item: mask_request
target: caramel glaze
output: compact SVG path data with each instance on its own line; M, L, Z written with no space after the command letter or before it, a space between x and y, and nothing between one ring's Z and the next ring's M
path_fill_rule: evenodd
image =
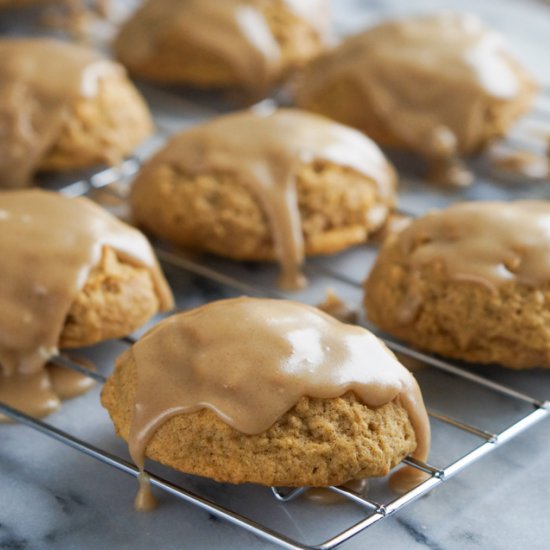
M499 285L510 282L534 286L550 281L550 204L542 201L517 201L513 202L470 202L457 204L443 210L429 213L413 222L399 234L398 238L403 254L414 273L428 265L443 264L450 278L484 285L495 292ZM399 315L403 323L412 322L424 299L412 288Z
M0 196L0 274L0 400L34 416L42 416L57 409L60 397L71 397L90 387L76 373L60 372L57 367L44 368L45 362L58 352L57 345L64 326L66 316L77 293L84 285L92 268L99 262L104 247L109 246L127 261L150 269L162 309L170 309L172 298L149 243L140 232L121 222L87 199L71 199L55 193L36 190L3 192Z
M80 98L91 98L97 94L102 79L106 76L121 71L121 67L103 58L96 51L80 46L46 38L0 40L0 187L21 187L28 185L41 160L53 144L74 103Z
M139 489L134 502L134 507L137 511L144 512L149 512L157 507L157 501L151 489L151 484L149 476L145 472L141 471L138 476Z
M313 307L285 300L238 298L214 302L190 311L167 318L147 333L118 360L125 361L130 353L137 364L137 387L129 438L129 449L134 462L143 471L147 445L157 430L173 416L208 408L233 428L246 434L257 434L265 431L304 396L328 399L338 397L352 390L368 407L378 407L396 400L406 409L416 434L417 446L413 456L421 460L426 460L430 442L430 426L420 391L414 378L398 361L379 339L363 328L342 323Z
M18 373L10 375L6 375L0 374L0 402L11 407L21 411L33 417L39 418L50 414L58 409L60 405L60 398L53 390L49 374L47 369L42 369L35 373L23 375ZM0 422L9 422L10 419L0 414Z
M145 4L132 22L123 29L118 44L120 50L126 49L125 42L133 49L125 51L124 56L136 64L142 63L149 58L164 40L176 36L183 37L191 44L208 52L224 61L232 70L241 85L253 95L264 92L280 75L283 69L281 49L262 12L263 0L154 0ZM323 41L328 29L328 9L325 0L284 0L284 4L299 17L306 18Z
M95 386L95 381L87 376L60 366L49 363L46 367L32 374L21 374L17 373L7 376L0 374L0 402L36 418L44 417L56 411L60 406L62 400L73 398L85 393ZM0 414L0 422L10 422L9 418Z
M323 117L294 109L281 109L267 112L256 110L245 111L225 116L203 125L195 127L172 138L167 147L155 156L153 162L173 166L179 171L194 176L204 173L232 173L255 196L267 218L273 237L277 257L282 268L280 286L287 289L296 289L304 286L305 281L300 269L304 256L304 246L295 183L296 174L303 164L320 161L351 168L364 175L376 184L381 205L375 212L380 226L393 204L394 171L376 145L358 131L330 121Z
M383 124L409 148L420 153L433 163L432 176L445 184L467 185L472 179L456 161L456 155L479 150L479 139L487 122L485 105L490 102L511 100L518 96L522 88L514 62L497 34L485 28L475 16L468 14L444 13L439 15L421 16L384 23L346 40L334 51L314 61L313 67L298 94L299 103L305 105L334 79L350 80L355 85ZM457 100L449 99L454 92Z

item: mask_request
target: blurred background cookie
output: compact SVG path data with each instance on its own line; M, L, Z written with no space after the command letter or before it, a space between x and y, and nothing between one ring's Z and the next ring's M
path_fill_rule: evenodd
M461 203L439 211L434 211L414 221L398 234L389 235L365 284L365 304L369 318L383 330L417 347L454 358L481 363L496 363L511 368L550 367L550 205L542 201L520 201L511 203L488 202Z
M123 27L114 44L115 54L133 75L168 84L187 85L202 88L229 89L243 89L254 95L261 94L291 70L302 65L323 49L327 39L329 23L328 2L324 0L185 0L149 0Z
M99 164L116 164L152 132L152 122L145 103L119 64L103 58L93 50L82 46L47 38L0 39L0 187L19 187L28 185L36 172L68 170Z
M500 36L489 30L472 14L444 13L437 15L417 16L383 23L362 33L345 39L338 47L316 59L306 68L301 85L295 91L298 106L321 113L362 130L379 144L419 153L432 163L432 178L447 183L467 183L459 179L453 182L452 158L477 153L506 132L516 119L531 107L537 87L531 77L509 52Z
M302 111L284 109L270 112L245 111L223 116L174 136L163 149L144 165L134 182L130 197L133 214L138 223L152 233L183 247L214 253L238 260L279 261L283 269L282 286L296 289L303 284L299 269L305 255L330 254L363 241L383 224L394 202L395 173L375 144L358 132L319 116Z

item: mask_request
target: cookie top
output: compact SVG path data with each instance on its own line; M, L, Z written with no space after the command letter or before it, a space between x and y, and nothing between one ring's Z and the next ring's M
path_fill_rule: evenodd
M124 69L118 64L101 57L99 53L87 47L48 38L17 39L0 39L0 124L2 128L0 135L0 187L20 187L27 184L43 159L54 145L76 102L81 99L94 99L99 95L102 83L107 79L124 77ZM146 119L144 126L150 124Z
M489 287L512 281L533 286L550 282L550 205L543 201L490 202L462 202L442 210L432 212L414 221L396 237L401 253L413 270L437 263L443 264L449 278L474 281Z
M248 188L260 204L267 217L273 236L277 257L283 268L282 286L293 289L301 286L300 266L304 255L304 246L295 183L297 172L305 164L321 161L348 168L365 176L377 186L380 204L392 205L395 180L394 171L376 145L361 133L320 116L293 109L274 110L248 110L224 116L176 135L145 167L136 180L133 196L143 187L152 184L149 175L159 166L170 166L179 173L192 175L228 173L234 175L240 184Z
M550 316L548 307L550 283L550 205L543 201L519 201L515 202L467 202L429 213L414 221L399 233L389 235L365 283L365 303L369 318L384 331L419 348L445 356L478 363L493 364L517 368L550 367Z
M495 103L514 102L535 86L530 78L511 56L499 35L489 30L474 15L457 13L444 13L436 15L428 15L387 22L345 40L339 47L314 61L306 72L303 84L297 93L298 104L305 106L315 101L315 96L325 87L336 81L351 81L373 110L377 120L395 137L388 144L408 147L429 157L439 157L461 152L470 152L476 149L483 127L487 124L486 111L477 106ZM358 111L363 107L357 103Z
M146 3L123 27L115 43L115 51L123 63L133 72L146 77L185 84L224 87L230 83L252 91L264 91L283 73L290 61L288 57L309 57L320 48L326 37L328 24L328 8L326 0L223 0L154 0ZM296 47L296 52L284 51ZM300 32L293 36L292 29ZM178 67L181 63L188 67Z
M147 239L137 230L121 222L86 198L71 199L55 193L36 190L25 191L5 192L0 194L0 254L3 260L0 266L0 364L5 374L15 373L30 374L39 371L47 360L56 353L67 314L77 293L85 284L91 271L100 261L104 247L108 247L130 263L147 268L152 276L161 309L169 309L172 304L172 296Z
M238 298L219 301L166 319L151 330L120 358L120 365L130 358L135 361L137 386L129 435L130 451L135 462L142 468L147 445L161 426L174 416L209 409L225 423L240 433L253 435L263 433L304 397L331 399L353 392L362 403L374 409L395 401L405 409L416 434L417 447L413 455L424 461L429 447L429 424L417 382L380 340L363 328L344 324L315 308L286 300Z

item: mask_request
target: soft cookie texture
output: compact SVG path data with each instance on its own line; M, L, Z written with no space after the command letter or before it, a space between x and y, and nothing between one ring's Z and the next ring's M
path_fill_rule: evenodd
M344 483L350 480L385 475L416 447L415 434L405 410L399 405L393 402L374 410L364 405L351 393L338 398L327 400L304 397L265 432L257 435L246 435L225 424L216 414L206 409L193 413L177 415L166 422L153 436L146 449L147 456L164 464L182 471L211 478L221 482L240 483L249 482L267 485L292 486L324 486ZM136 365L131 359L119 365L102 392L102 403L108 409L118 435L128 441L136 388Z
M382 145L418 152L428 158L477 153L507 131L514 121L531 107L536 87L530 75L509 52L496 34L485 28L477 18L468 14L446 13L438 15L419 16L383 23L362 33L345 39L338 47L314 60L307 67L296 93L297 104L358 128Z
M150 0L124 25L114 45L116 56L134 75L161 82L216 89L241 88L262 92L290 70L303 64L322 50L326 38L328 23L328 8L326 0L307 0L298 2L281 0L177 0Z
M278 259L281 263L293 253L295 262L300 264L301 256L333 253L363 241L384 223L394 201L395 178L394 171L374 144L357 132L319 116L296 110L281 110L268 114L245 111L217 119L176 136L142 168L134 183L131 194L132 209L137 222L152 233L187 248L210 252L238 260L270 261Z
M158 158L145 167L135 181L131 199L134 214L140 225L152 232L186 248L207 251L239 260L272 261L276 259L272 234L261 206L248 189L233 174L207 174L198 176L186 175ZM378 220L368 221L368 212L380 205L375 186L367 178L343 167L323 162L319 162L299 168L296 184L306 255L330 254L366 240L369 233L380 225Z
M126 336L142 326L161 309L160 301L149 269L131 264L118 257L115 251L106 246L99 264L91 272L84 286L75 297L66 318L59 344L59 348L75 348L92 345L101 341Z
M541 367L550 368L550 255L550 235L547 231L550 209L545 202L521 201L516 203L465 203L431 213L413 222L399 233L388 237L365 284L365 305L370 319L383 330L419 348L453 358L481 363L494 363L514 369Z
M408 454L425 461L429 446L429 422L416 381L379 340L365 329L341 323L315 308L294 302L241 297L213 302L163 320L120 356L102 392L102 402L109 412L117 434L127 441L132 458L142 470L145 456L184 472L208 477L221 482L290 486L326 486L374 476L384 476Z
M29 184L36 172L69 170L100 164L114 164L132 151L152 130L152 122L146 105L138 92L126 76L121 65L103 58L94 50L78 45L46 38L16 39L0 39L0 147L3 153L0 157L0 187L22 187Z
M56 354L59 348L71 348L89 345L106 339L124 336L141 326L154 314L172 308L172 295L149 243L142 233L119 220L86 198L70 198L58 193L39 190L19 190L0 192L0 254L4 260L0 266L0 366L7 374L18 373L24 375L39 372L50 357Z

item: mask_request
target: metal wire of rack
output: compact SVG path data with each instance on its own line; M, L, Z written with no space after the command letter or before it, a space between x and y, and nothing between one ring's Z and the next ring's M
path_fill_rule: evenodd
M457 364L421 352L387 337L363 320L363 324L381 337L389 348L403 356L413 359L442 373L511 400L511 408L520 403L528 408L525 412L501 430L487 430L468 421L432 408L427 409L431 420L451 430L456 430L473 436L475 443L464 453L442 464L436 465L421 462L409 456L402 462L427 474L427 479L403 495L383 500L375 500L342 487L329 487L330 491L338 494L362 511L361 519L343 529L339 529L319 544L298 540L282 531L274 529L209 498L148 472L152 485L183 501L196 506L253 534L285 548L329 550L342 544L374 524L394 514L466 468L550 415L550 402L488 378ZM280 292L269 286L254 283L232 276L218 267L212 267L159 244L155 248L161 263L232 289L236 292L274 298L283 297ZM0 413L88 456L131 476L137 477L138 469L123 458L93 445L62 430L45 421L32 418L0 402ZM114 185L121 181L126 182L140 169L141 157L133 156L116 167L100 171L77 181L56 187L59 192L72 196L82 196L102 188L120 199L122 191ZM324 277L357 289L361 286L359 282L331 266L315 264L307 266L310 275ZM106 379L103 374L89 369L61 354L52 359L55 364L82 373L102 384ZM509 142L512 147L540 151L543 145L534 143L532 134L521 133L510 136ZM271 488L273 499L278 502L287 503L299 498L308 488L291 489ZM550 91L545 90L540 104L531 116L540 117L550 126ZM127 336L120 341L128 346L136 340ZM159 135L165 139L171 131L160 128Z

